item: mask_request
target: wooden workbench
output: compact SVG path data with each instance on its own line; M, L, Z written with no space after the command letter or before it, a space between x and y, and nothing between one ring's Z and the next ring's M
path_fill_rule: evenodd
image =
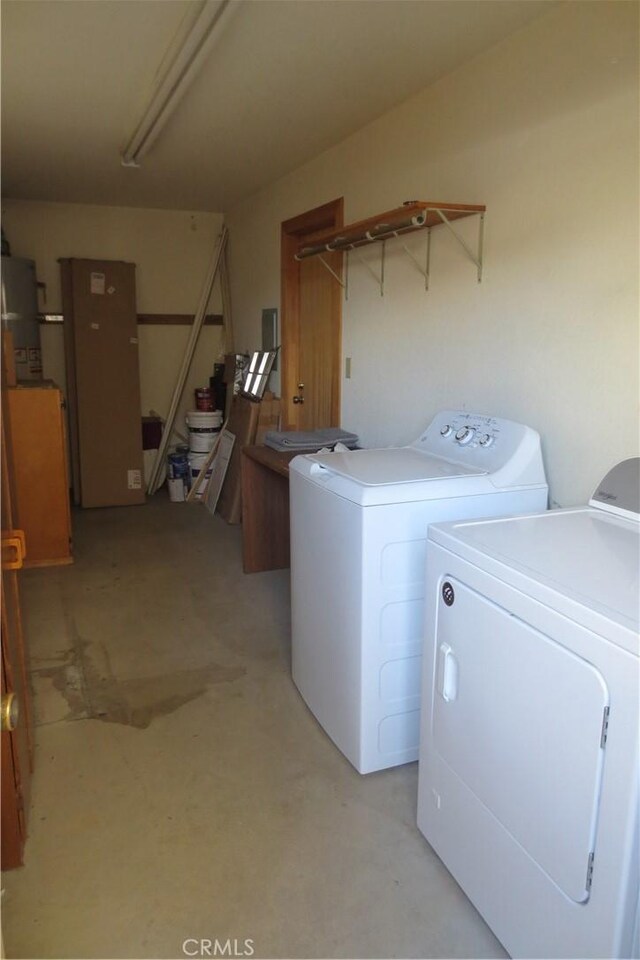
M246 446L242 450L241 480L242 502L243 567L245 574L290 567L289 517L289 462L298 454L290 452L280 452L264 446Z

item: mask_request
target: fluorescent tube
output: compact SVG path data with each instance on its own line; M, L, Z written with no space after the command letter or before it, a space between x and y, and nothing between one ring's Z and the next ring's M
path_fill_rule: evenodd
M140 160L149 149L163 128L178 103L203 66L232 13L240 4L242 0L205 0L191 29L163 75L142 117L121 154L122 166L137 167Z

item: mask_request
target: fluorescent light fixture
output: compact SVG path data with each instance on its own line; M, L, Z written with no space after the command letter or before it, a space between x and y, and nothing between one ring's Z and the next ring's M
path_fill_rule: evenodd
M138 167L140 160L147 152L161 131L180 100L203 66L233 12L239 7L241 0L203 0L200 10L191 28L165 70L142 117L121 154L122 166Z
M240 393L245 396L255 400L261 400L264 393L277 351L254 351L248 368L248 372Z

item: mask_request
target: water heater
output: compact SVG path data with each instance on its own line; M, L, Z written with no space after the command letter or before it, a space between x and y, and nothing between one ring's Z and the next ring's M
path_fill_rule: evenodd
M1 305L2 329L12 333L15 358L16 375L19 380L37 380L42 378L42 361L38 312L36 271L35 262L29 259L7 256L2 256L1 291Z

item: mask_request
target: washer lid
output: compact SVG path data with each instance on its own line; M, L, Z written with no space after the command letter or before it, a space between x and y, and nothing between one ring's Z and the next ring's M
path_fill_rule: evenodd
M436 456L422 453L411 447L371 449L335 453L308 455L308 459L318 463L324 468L332 473L366 486L377 486L486 475L486 470L468 467Z
M549 598L549 591L553 591L553 606L590 626L584 615L575 615L575 603L637 634L640 620L638 598L640 575L639 524L592 507L548 511L539 515L437 524L429 528L429 538L533 595L539 585ZM637 636L633 650L638 651Z

